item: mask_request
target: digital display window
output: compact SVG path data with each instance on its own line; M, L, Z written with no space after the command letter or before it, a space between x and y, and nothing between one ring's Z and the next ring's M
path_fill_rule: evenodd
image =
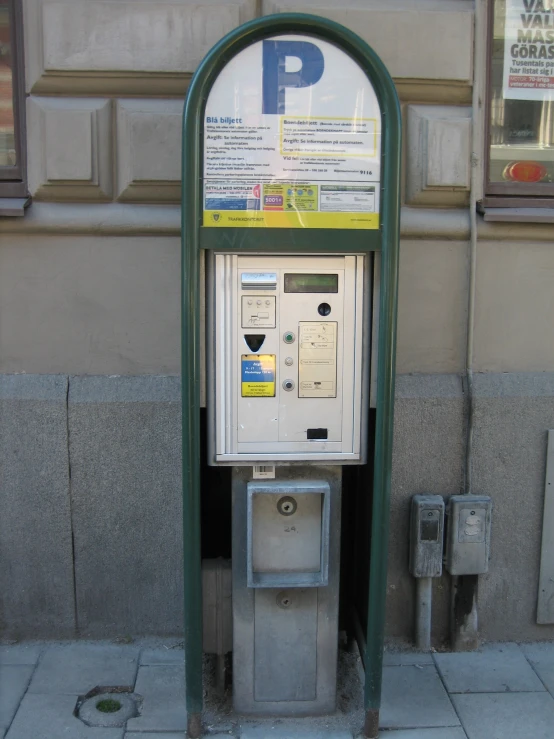
M284 278L284 293L338 293L338 274L319 274L285 273Z

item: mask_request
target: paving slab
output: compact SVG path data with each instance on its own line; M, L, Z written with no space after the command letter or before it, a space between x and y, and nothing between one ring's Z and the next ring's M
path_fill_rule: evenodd
M34 665L0 665L0 733L5 731L9 726L16 712L22 698L25 693L34 669Z
M96 686L110 687L121 686L132 687L135 680L139 653L137 647L81 644L75 644L47 648L41 658L29 687L29 693L84 695Z
M385 651L383 655L383 666L390 666L413 665L434 665L433 658L431 653L403 652L389 652Z
M44 647L37 645L15 644L13 645L6 645L0 646L0 665L35 665Z
M167 733L167 732L159 733L161 732L127 732L125 735L125 739L183 739L183 732L174 733L174 732ZM223 735L209 735L209 739L222 739ZM231 735L227 734L224 739L232 739Z
M549 693L521 693L458 694L451 697L469 739L512 739L518 737L525 739L551 739L554 735L554 700Z
M544 691L544 686L530 666L518 645L517 644L487 645L475 652L463 653L435 654L435 661L449 693L493 693L527 691Z
M140 658L140 665L146 665L180 664L184 664L184 649L180 648L165 648L144 649Z
M321 729L315 730L306 730L294 728L289 729L281 727L258 727L244 730L240 735L240 739L352 739L352 732L344 730Z
M88 727L73 715L77 697L68 695L26 694L9 730L6 735L6 739L60 739L64 737L72 739L123 739L124 730L120 728L96 728Z
M465 731L460 727L452 727L450 728L436 728L414 729L391 730L381 735L382 739L468 739Z
M127 725L128 731L151 732L186 731L185 686L185 677L184 664L175 665L140 666L134 692L142 697L141 716L128 720Z
M434 666L404 666L383 667L383 685L380 721L381 728L403 728L446 727L459 726L460 722L455 712Z
M554 695L554 643L541 643L537 644L521 645L521 649L544 684L549 692Z

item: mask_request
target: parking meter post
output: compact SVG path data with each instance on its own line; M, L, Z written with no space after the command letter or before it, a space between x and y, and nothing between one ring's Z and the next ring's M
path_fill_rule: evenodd
M400 222L400 176L401 112L394 84L388 72L378 57L370 49L372 57L371 76L383 111L383 160L384 166L382 196L385 216L383 220L381 269L380 322L378 342L377 400L375 438L373 494L371 524L370 575L367 613L368 617L366 637L364 704L369 727L377 722L381 699L383 645L384 640L389 528L390 493L392 462L397 310Z
M380 59L356 34L329 20L302 14L284 13L254 20L231 32L210 51L199 67L188 92L184 118L183 139L182 238L183 242L182 279L183 485L185 604L186 700L189 739L200 737L203 696L202 677L202 610L200 532L200 251L312 254L381 252L375 445L370 451L374 469L371 514L366 530L371 537L367 615L364 652L366 674L364 696L366 716L364 731L367 737L377 737L381 694L392 450L399 223L400 111L394 83ZM359 65L373 87L380 107L382 124L380 207L379 227L374 230L320 229L315 239L313 230L303 228L203 228L203 125L207 100L214 82L224 67L249 45L273 36L302 33L337 46ZM262 230L264 238L255 233Z
M185 108L184 126L191 135L183 138L182 165L183 169L182 250L182 415L183 441L182 449L183 495L184 619L185 673L187 722L187 732L190 739L197 739L201 734L201 717L203 702L202 669L202 598L200 526L200 333L198 317L200 313L200 275L197 224L192 214L198 213L200 200L198 182L185 174L195 171L197 166L200 108L196 99L198 93L189 95Z

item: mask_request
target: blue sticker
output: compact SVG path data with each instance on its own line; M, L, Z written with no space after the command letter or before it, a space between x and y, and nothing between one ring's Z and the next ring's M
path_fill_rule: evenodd
M242 382L275 382L275 369L273 361L269 362L260 356L260 359L253 360L249 359L248 360L242 359Z

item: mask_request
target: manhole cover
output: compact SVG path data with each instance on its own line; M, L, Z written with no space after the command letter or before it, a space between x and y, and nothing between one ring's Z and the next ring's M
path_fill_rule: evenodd
M132 694L120 692L106 692L100 693L84 700L78 710L78 717L87 725L93 727L119 727L124 726L127 720L138 715L137 699Z

